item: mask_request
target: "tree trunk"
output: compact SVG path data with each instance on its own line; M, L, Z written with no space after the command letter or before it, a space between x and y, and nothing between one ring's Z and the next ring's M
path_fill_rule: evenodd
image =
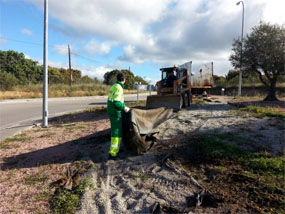
M267 96L264 100L265 101L278 101L277 97L276 96L276 81L272 81L270 86L268 95Z

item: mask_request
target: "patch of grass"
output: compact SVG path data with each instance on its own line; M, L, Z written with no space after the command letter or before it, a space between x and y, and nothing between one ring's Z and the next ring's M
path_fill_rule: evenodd
M213 136L203 136L195 139L199 141L199 145L198 143L197 145L202 153L208 156L208 158L221 159L234 160L242 158L247 156L248 154L247 152L234 145L229 144L218 139L217 139Z
M252 159L249 161L248 166L251 170L253 170L258 173L277 174L283 173L284 172L285 160L283 157L274 157L270 158L268 157L264 157L260 156L262 157Z
M134 102L130 102L126 103L126 106L131 107L145 107L146 105L146 101L136 101Z
M29 175L24 178L24 183L30 185L35 185L35 184L44 182L48 177L49 176L43 175L40 173L38 173L34 175Z
M140 173L142 174L134 174L134 178L135 177L139 179L142 181L144 181L148 179L149 177L149 175L145 173Z
M73 126L67 127L66 126L65 131L71 131L79 129L83 129L87 127L86 126L80 125L77 125Z
M82 180L80 184L74 189L72 190L62 189L58 189L54 195L50 198L50 204L52 211L52 213L57 214L73 214L80 205L80 199L84 192L86 188L90 188L93 189L94 187L92 182L90 178L87 178Z
M40 136L40 138L50 137L55 135L57 134L52 132L48 132Z
M285 199L284 180L284 175L285 157L274 156L269 153L250 153L238 147L227 143L229 139L234 139L241 140L242 138L238 136L227 134L217 134L207 136L197 137L192 146L194 147L188 150L194 153L190 156L195 158L190 160L190 167L194 167L191 174L201 182L206 181L204 185L208 186L209 190L218 195L223 199L230 200L234 203L240 203L239 205L251 210L254 213L283 213ZM195 161L198 157L199 161Z
M24 134L20 134L22 135L18 135L14 137L8 138L7 137L4 141L0 142L0 149L4 149L17 148L20 146L18 145L13 145L9 143L14 142L23 142L27 141L31 139L30 137L26 137L26 135Z
M32 133L35 132L45 132L50 130L47 128L38 128L34 130L33 129L26 132Z
M31 139L30 137L22 137L18 136L20 137L14 136L16 137L7 138L7 139L3 141L5 143L21 141L27 141Z
M269 107L251 106L246 106L248 107L240 108L239 110L244 112L248 112L252 113L253 116L261 118L268 117L272 117L280 119L285 119L285 113L280 111L280 108Z
M9 149L10 147L10 145L6 142L0 142L0 149Z

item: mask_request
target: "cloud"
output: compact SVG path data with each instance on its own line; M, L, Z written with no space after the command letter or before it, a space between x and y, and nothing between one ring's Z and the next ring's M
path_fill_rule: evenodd
M26 54L24 54L24 57L27 59L32 59L30 55Z
M153 0L149 1L125 0L85 0L84 2L77 0L62 1L49 0L49 12L52 17L59 20L59 24L53 28L67 35L75 35L81 38L96 38L90 41L83 49L90 54L109 54L112 47L112 42L122 45L123 49L122 53L118 55L118 60L138 63L151 62L160 65L169 65L182 63L191 60L195 63L214 61L215 71L216 74L225 74L231 67L228 61L231 52L232 40L241 36L241 21L242 7L236 5L237 0ZM284 0L245 0L245 24L244 33L249 33L252 27L259 24L261 20L273 23L285 24L284 5ZM26 0L37 5L41 8L43 7L42 0ZM100 37L104 42L97 42ZM61 52L59 48L57 52Z
M131 45L128 45L124 47L124 54L121 56L119 56L119 60L124 61L129 61L137 63L142 63L145 61L141 59L140 58L136 53L135 46Z
M99 42L94 39L92 40L84 46L84 50L90 55L97 54L101 55L105 55L109 54L110 51L112 46L112 43L108 42L99 43Z
M25 28L21 30L21 33L28 36L32 36L33 34L33 32L31 30L27 29L26 30Z
M81 70L83 75L87 75L94 78L95 77L99 79L99 80L103 80L103 78L104 74L108 71L110 71L113 69L104 66L100 66L98 67L86 65L82 65L77 68Z
M53 49L54 49L55 52L59 54L64 56L68 55L68 45L67 44L64 44L60 45L55 45Z

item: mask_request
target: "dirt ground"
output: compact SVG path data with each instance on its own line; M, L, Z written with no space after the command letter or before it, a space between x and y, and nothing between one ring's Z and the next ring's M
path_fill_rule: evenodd
M143 156L127 157L121 154L121 160L117 161L110 161L99 164L97 168L89 172L96 186L95 191L87 191L82 201L82 209L76 213L84 214L87 213L152 213L162 213L161 210L167 213L248 213L255 212L246 209L241 203L220 203L218 207L216 202L204 207L189 208L189 196L192 196L201 191L200 181L195 180L189 171L185 172L182 165L177 161L166 158L170 150L181 147L183 143L187 145L186 139L191 139L191 136L213 133L217 134L224 133L236 134L241 137L250 139L250 143L242 142L229 142L240 146L250 151L265 150L277 154L283 151L284 129L284 123L280 121L268 119L261 119L250 117L245 118L230 114L230 110L235 109L235 107L228 105L225 99L211 101L207 104L193 106L187 109L174 113L172 117L154 130L160 132L158 137L166 143L160 151L155 150ZM154 207L160 207L158 212Z
M189 145L194 142L196 137L212 134L224 138L230 144L236 145L250 152L265 151L273 155L282 155L284 151L284 121L268 118L261 119L249 116L245 117L233 114L235 107L227 104L228 100L224 98L212 98L202 104L197 104L173 114L170 119L158 126L154 131L159 131L160 144L154 146L152 150L145 155L137 156L125 150L119 154L119 160L107 160L110 134L109 123L105 110L96 110L70 116L65 116L54 119L48 129L36 127L9 141L1 144L0 162L1 166L0 177L0 213L50 213L49 200L54 190L50 184L65 176L68 167L83 161L91 161L95 164L84 176L90 178L95 187L86 190L81 200L81 207L75 212L79 214L96 213L205 213L260 213L252 201L247 201L246 196L236 199L231 193L233 184L223 184L198 176L201 171L207 171L207 168L200 164L198 169L196 166L198 157L192 155ZM199 202L200 196L204 196L204 202ZM195 160L186 163L192 156Z

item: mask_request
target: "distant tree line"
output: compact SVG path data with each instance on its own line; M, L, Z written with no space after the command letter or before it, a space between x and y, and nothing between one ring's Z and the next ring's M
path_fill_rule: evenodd
M106 72L104 75L104 83L108 85L111 85L115 83L116 81L116 77L118 73L124 73L126 77L125 88L126 89L133 89L134 87L135 82L139 82L142 84L148 84L148 82L141 77L140 76L136 76L129 70L118 70L116 69L109 72Z
M42 83L43 79L43 66L38 64L38 62L30 59L27 59L23 53L19 53L11 50L7 51L0 51L0 90L8 90L12 89L15 85L25 85ZM72 74L72 84L85 83L92 83L96 84L101 83L97 78L91 78L87 75L83 76L81 71L76 69L71 69L71 70L63 68L57 68L49 66L48 69L48 78L49 84L70 84L70 71ZM126 89L132 89L135 82L140 82L143 84L148 84L142 77L136 76L129 70L113 70L105 73L104 78L104 83L108 85L112 85L116 81L116 77L117 73L122 72L126 75L127 79L126 84Z

